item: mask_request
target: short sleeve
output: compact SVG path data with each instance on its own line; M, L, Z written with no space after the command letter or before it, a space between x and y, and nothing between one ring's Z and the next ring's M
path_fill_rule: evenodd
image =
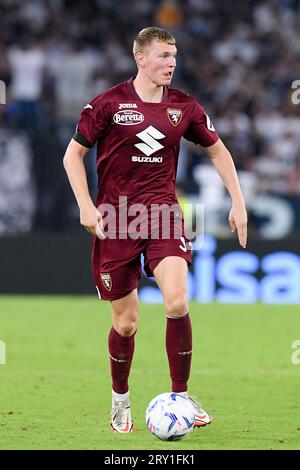
M102 96L100 95L93 100L83 108L80 117L78 124L76 128L76 133L72 138L82 145L90 149L102 135L106 132L110 122L109 111L110 106L108 102L104 100Z
M219 137L210 120L209 116L205 112L203 108L200 104L195 101L192 113L190 125L184 135L186 139L202 146L203 147L208 147L212 145L217 141Z

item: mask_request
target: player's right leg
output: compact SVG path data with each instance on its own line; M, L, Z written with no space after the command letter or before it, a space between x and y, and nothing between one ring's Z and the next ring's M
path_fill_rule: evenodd
M120 240L111 238L100 240L95 238L93 250L93 273L100 299L111 301L112 321L112 327L109 334L108 343L112 381L112 403L111 422L112 430L121 433L132 432L133 426L130 409L128 381L134 349L134 335L137 329L138 307L137 287L140 276L140 256L141 248L139 240L124 239Z
M133 422L131 416L128 381L134 350L134 336L137 328L138 314L138 302L137 289L135 289L127 295L117 300L111 301L112 321L112 326L108 340L112 381L112 398L111 427L114 432L124 433L133 432Z
M140 275L140 256L145 242L140 240L107 238L103 240L94 237L93 255L92 259L93 273L100 299L111 301L112 321L112 327L109 334L108 343L112 381L112 401L111 424L113 431L124 433L132 432L133 426L130 411L128 380L134 349L134 335L137 329L138 311L138 303L137 288Z

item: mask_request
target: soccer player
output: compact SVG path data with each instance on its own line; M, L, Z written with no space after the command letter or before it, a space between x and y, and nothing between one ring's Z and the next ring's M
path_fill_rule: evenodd
M103 92L83 108L75 134L68 147L64 159L64 165L80 210L80 222L93 236L92 268L99 297L111 302L112 324L108 340L112 381L112 400L111 423L112 430L121 433L133 432L133 426L130 408L128 381L134 350L134 338L137 328L139 306L137 288L140 272L140 257L144 254L144 268L147 276L154 276L162 293L166 315L166 346L173 391L181 394L191 400L196 412L195 426L199 427L211 423L211 416L187 393L192 353L192 333L187 296L187 279L188 267L192 262L190 244L185 236L175 193L176 170L181 136L203 147L220 175L232 199L229 221L232 232L236 229L241 246L246 247L247 219L244 201L234 164L230 154L217 134L204 110L193 97L170 87L176 64L176 48L174 36L161 28L149 27L140 31L134 41L133 52L138 70L136 76ZM83 160L85 155L97 141L97 168L99 183L96 204L91 200ZM170 236L164 237L161 232L162 219L149 217L152 209L157 216L157 205L176 208L170 215ZM137 206L143 215L139 220L141 229L138 233L133 216L137 214ZM124 211L128 206L128 212L124 220ZM107 228L104 232L104 218Z

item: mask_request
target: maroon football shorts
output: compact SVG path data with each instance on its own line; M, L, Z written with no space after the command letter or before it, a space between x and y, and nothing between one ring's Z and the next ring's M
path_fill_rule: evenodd
M133 289L137 288L138 282L141 276L141 255L144 254L144 269L147 277L153 277L153 272L155 268L161 260L168 256L178 256L185 259L190 267L192 262L191 247L190 241L184 236L179 239L140 239L134 240L130 238L124 239L114 239L108 238L104 240L100 240L95 237L93 246L92 265L94 279L98 290L99 298L110 301L119 299L129 294Z

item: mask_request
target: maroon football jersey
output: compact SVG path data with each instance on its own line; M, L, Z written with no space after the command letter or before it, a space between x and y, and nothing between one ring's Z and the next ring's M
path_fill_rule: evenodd
M152 204L177 204L175 189L175 182L181 136L204 147L210 146L218 140L218 136L204 110L194 98L176 89L165 87L162 103L153 103L143 102L137 94L133 85L133 78L105 91L92 100L83 110L78 124L74 138L77 142L86 147L92 147L97 141L97 170L99 181L96 205L111 204L117 208L119 203L119 196L126 196L128 207L133 204L144 204L147 208Z

